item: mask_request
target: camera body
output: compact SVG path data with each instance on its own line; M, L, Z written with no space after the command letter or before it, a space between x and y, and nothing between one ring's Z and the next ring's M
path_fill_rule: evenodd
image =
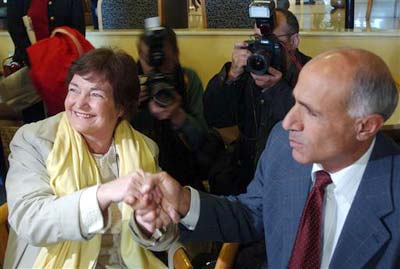
M282 71L284 68L284 64L283 49L277 37L272 33L275 26L275 18L274 13L275 5L273 1L267 0L260 1L256 0L249 5L249 14L250 18L254 18L257 26L261 32L261 38L254 40L244 41L248 44L247 49L253 53L247 60L246 71L259 75L263 75L266 74L269 67L270 66Z
M152 98L159 106L166 107L173 104L176 94L174 85L169 76L160 71L160 67L163 63L165 56L163 47L165 38L167 33L165 28L161 27L159 17L153 17L145 19L145 37L144 41L149 49L148 57L149 57L148 61L149 65L153 67L153 71L147 75L147 80L145 83L148 89L150 98Z

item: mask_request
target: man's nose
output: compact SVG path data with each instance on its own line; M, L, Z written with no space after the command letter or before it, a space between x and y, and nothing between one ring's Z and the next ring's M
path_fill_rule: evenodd
M291 130L296 130L300 128L299 126L300 124L299 113L298 109L296 105L295 104L287 114L284 119L282 125L284 129L288 131Z

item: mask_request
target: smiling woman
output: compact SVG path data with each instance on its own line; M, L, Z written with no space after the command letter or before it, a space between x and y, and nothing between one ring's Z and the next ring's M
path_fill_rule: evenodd
M90 54L85 55L79 60L73 63L67 77L68 93L65 102L66 115L72 127L84 137L90 149L95 153L105 154L110 147L115 127L121 118L129 119L136 111L138 95L138 79L134 60L126 54L122 53L115 53L107 49L99 49L94 55ZM124 65L124 70L120 71L120 65Z
M154 142L132 128L126 119L135 113L139 90L139 84L135 61L124 52L107 49L96 49L84 55L72 64L67 77L68 93L65 103L66 111L42 121L21 127L11 142L10 166L6 185L9 210L10 236L4 268L24 267L29 268L92 268L96 267L142 268L142 264L148 264L148 268L167 268L164 264L148 251L140 247L132 240L131 223L133 208L140 206L138 200L144 179L139 169L150 172L159 170L156 160L158 149ZM22 254L16 250L21 248L26 249ZM158 229L166 223L160 222Z

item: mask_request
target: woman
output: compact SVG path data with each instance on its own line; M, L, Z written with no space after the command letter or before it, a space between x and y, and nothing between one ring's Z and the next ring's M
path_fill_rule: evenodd
M134 179L135 172L140 168L146 171L158 171L156 160L158 149L155 143L132 128L126 120L136 112L139 89L139 83L134 60L124 52L115 52L104 48L90 51L73 63L67 76L68 94L65 101L65 112L39 122L23 126L19 129L11 143L10 166L6 182L9 209L10 235L7 250L5 268L107 268L165 268L165 266L149 252L139 247L132 241L131 227L132 209L140 195L138 191L142 183L138 181L138 176ZM163 227L162 221L158 226Z

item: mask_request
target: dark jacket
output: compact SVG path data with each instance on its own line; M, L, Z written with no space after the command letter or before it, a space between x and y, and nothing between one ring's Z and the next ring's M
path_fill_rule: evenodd
M203 179L198 177L196 170L196 153L202 145L207 129L203 114L203 107L202 100L203 88L200 80L198 76L193 70L186 68L180 68L176 71L187 78L176 85L177 91L182 97L182 107L188 115L183 125L178 129L174 129L171 125L169 121L161 121L152 116L148 108L148 103L142 104L131 122L135 129L145 134L154 140L159 147L160 152L159 157L159 164L162 169L166 171L179 181L183 185L190 185L202 189L201 181ZM182 79L177 79L177 81L182 81Z
M24 62L27 63L28 58L26 52L26 48L31 45L22 20L22 17L26 15L30 6L31 0L9 0L7 3L7 10L8 30L15 46L15 52L13 58L13 60L20 63ZM54 28L61 26L68 26L77 30L85 36L85 22L84 17L83 4L81 0L48 0L48 14L49 30L50 34Z
M292 96L292 89L285 80L282 80L272 87L268 89L262 89L256 85L249 73L244 73L240 78L232 82L226 82L227 73L230 68L231 62L224 65L221 71L210 80L204 95L204 109L206 121L210 127L217 128L222 128L238 125L240 132L240 136L235 146L234 155L238 158L237 162L240 168L235 174L235 178L240 178L240 182L234 183L240 191L244 191L247 185L254 175L255 167L260 155L264 148L269 134L273 126L279 121L283 119L286 114L294 104L294 100Z
M284 79L288 82L291 87L294 88L297 82L298 76L300 71L299 69L293 61L290 61L290 63L286 70L284 75ZM297 49L294 53L294 55L301 66L303 66L312 58L304 54Z

